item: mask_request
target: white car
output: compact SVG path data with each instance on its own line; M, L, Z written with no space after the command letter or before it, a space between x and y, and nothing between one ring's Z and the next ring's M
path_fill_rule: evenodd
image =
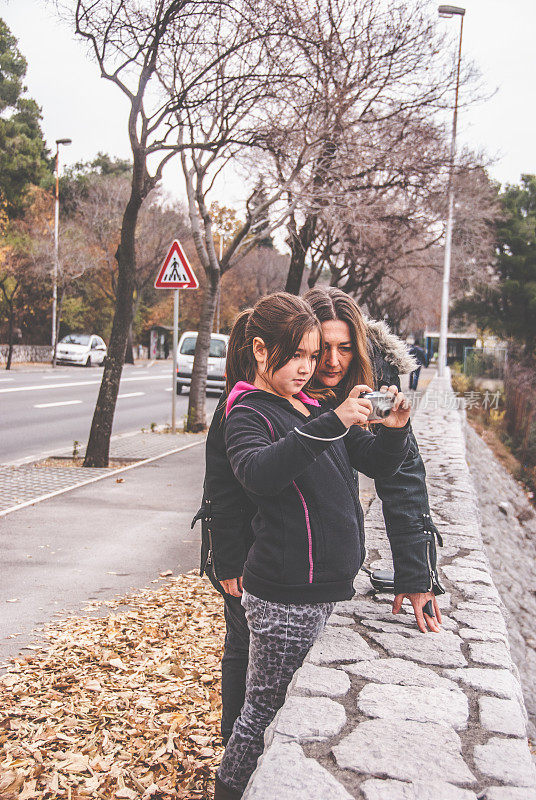
M105 343L101 337L94 335L72 333L63 337L57 345L56 358L57 363L61 363L85 366L89 367L102 364L107 354L107 348Z
M207 373L207 390L223 390L225 386L225 374L227 350L227 346L229 339L227 335L213 333L211 337ZM181 394L183 386L190 387L194 357L198 333L194 331L184 332L179 340L177 358L177 394Z

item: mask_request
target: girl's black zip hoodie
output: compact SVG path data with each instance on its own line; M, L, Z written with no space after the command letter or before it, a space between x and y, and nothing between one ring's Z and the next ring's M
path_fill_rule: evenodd
M257 511L252 521L253 540L244 568L243 587L252 594L268 601L297 604L346 600L354 595L353 581L365 557L363 516L352 467L374 478L393 475L405 460L410 445L408 436L409 422L401 429L381 427L376 435L355 425L345 434L346 429L335 412L302 394L298 397L310 410L309 418L296 409L285 399L245 383L238 383L229 395L226 408L225 438L227 454L232 469Z

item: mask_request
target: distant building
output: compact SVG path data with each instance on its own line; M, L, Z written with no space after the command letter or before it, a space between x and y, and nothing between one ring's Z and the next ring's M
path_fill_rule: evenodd
M475 332L466 331L464 332L449 332L447 336L447 365L456 361L464 363L465 348L483 348L486 350L493 350L497 348L503 348L505 344L494 336L489 336L481 337ZM423 346L430 362L437 357L439 346L439 332L425 330L423 337Z

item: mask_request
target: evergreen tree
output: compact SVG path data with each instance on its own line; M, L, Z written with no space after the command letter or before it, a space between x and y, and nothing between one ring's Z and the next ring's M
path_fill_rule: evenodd
M26 61L18 49L16 40L3 20L0 20L0 201L11 218L20 217L23 212L27 189L31 185L38 185L44 182L51 172L51 162L48 156L40 125L41 117L40 108L34 100L24 96L26 91L23 81L27 67Z
M508 185L500 195L503 217L497 227L497 261L494 275L489 283L478 286L471 295L458 302L452 315L465 317L477 321L479 325L504 338L512 338L523 345L527 356L534 356L536 341L536 175L522 175L520 185Z

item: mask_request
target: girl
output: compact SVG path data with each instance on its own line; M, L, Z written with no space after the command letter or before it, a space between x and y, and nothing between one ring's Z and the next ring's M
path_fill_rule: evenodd
M289 682L328 619L335 601L349 599L354 595L353 581L364 557L363 515L351 467L371 476L393 475L408 453L409 404L395 388L393 410L382 423L376 436L361 428L371 411L371 403L359 395L372 389L364 384L353 386L347 398L334 410L322 405L304 392L321 355L321 328L309 305L303 299L280 292L260 300L250 314L242 314L231 333L227 366L228 379L234 383L226 402L225 440L229 464L256 510L252 523L254 538L244 566L242 602L250 631L249 659L244 706L235 724L216 777L215 800L240 798L262 752L264 731L282 705Z

